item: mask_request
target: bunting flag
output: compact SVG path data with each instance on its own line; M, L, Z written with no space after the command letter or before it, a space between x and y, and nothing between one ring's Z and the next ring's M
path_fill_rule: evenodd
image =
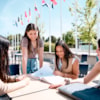
M17 27L18 27L18 24L16 20L13 25Z
M41 6L44 6L49 7L47 3L46 3Z
M23 21L22 20L20 21L21 25L23 25Z
M20 20L21 25L23 25L22 14Z
M48 4L43 0L42 1L42 6L44 7L45 6L49 8L51 8L49 4Z
M31 16L31 11L29 7L29 16Z
M16 20L15 23L16 27L18 27L18 24Z
M29 12L28 23L30 22L31 16L31 9L29 7Z
M51 1L54 5L58 5L57 4L56 0L51 0Z
M42 0L42 4L45 4L45 0Z
M66 0L63 1L65 2Z
M20 22L20 18L18 16L18 22Z
M35 5L35 11L38 11L36 4Z
M52 3L51 7L54 8L53 3Z
M27 19L27 14L25 10L25 16Z

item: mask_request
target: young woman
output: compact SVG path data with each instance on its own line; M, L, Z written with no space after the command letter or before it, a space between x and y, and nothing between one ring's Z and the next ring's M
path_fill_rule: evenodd
M1 36L0 37L0 96L9 92L19 89L28 85L29 83L29 79L22 76L16 77L17 76L12 76L12 77L7 75L8 73L9 62L8 61L8 53L9 41L5 38ZM15 83L10 83L13 82ZM20 82L17 82L18 81Z
M83 80L83 83L86 84L93 80L99 73L100 75L100 61L96 62L96 63L93 68L89 73L89 74L86 75ZM65 83L54 85L50 85L49 89L50 88L56 88L63 85L67 84L69 82L63 82ZM100 38L98 41L98 45L100 48ZM97 52L100 54L100 51ZM100 81L98 84L100 85Z
M40 38L39 34L39 30L38 27L37 27L33 24L31 23L27 25L24 36L22 39L21 45L22 51L22 64L23 74L32 73L38 70L40 66L40 68L41 68L43 64L43 50L44 52L43 42ZM38 58L39 56L39 60L38 62Z
M84 83L87 84L88 83L96 77L100 72L100 39L98 39L98 47L97 51L98 61L94 66L93 68L88 75L86 75L84 79Z
M77 58L75 56L70 50L65 42L61 40L60 40L56 43L55 50L55 63L56 61L55 65L56 63L54 74L56 75L60 75L60 76L74 79L78 78L79 72L79 62Z
M84 83L86 84L93 80L99 73L100 75L100 61L98 61L90 72L90 73L85 76L84 79ZM100 85L100 84L99 83L99 85Z

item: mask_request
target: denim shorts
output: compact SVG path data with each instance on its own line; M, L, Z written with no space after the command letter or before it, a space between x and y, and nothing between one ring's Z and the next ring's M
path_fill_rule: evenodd
M33 73L39 69L39 62L37 58L31 58L33 59L28 59L27 62L27 74L32 73Z

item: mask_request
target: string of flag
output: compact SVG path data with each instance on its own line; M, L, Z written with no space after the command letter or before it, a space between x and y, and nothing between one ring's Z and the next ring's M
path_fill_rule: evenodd
M51 9L55 8L53 7L57 5L57 1L55 0L50 0L51 4L48 4L45 0L41 0L43 1L40 3L42 3L42 7L48 7L49 9L53 8ZM21 14L20 18L18 15L18 19L14 21L13 25L17 27L18 27L19 22L22 26L24 24L23 19ZM28 23L30 22L31 18L31 9L29 8L28 14L26 10L24 13L24 15ZM37 14L40 19L40 14L37 6L35 2L34 6L34 10L38 13ZM65 2L67 0L62 0Z

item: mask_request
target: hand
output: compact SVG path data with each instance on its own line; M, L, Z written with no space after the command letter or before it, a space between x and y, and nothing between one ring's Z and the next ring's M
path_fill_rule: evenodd
M26 78L25 78L21 81L24 86L26 86L30 83L30 79L28 77Z
M70 81L65 79L65 81L60 84L52 84L48 87L51 89L55 89L61 86L65 85L70 84Z
M58 71L54 71L54 73L52 74L56 75L63 76L62 72Z
M57 85L52 84L48 87L51 89L55 89L63 85L64 84L55 84Z
M26 75L21 75L17 77L16 76L16 81L20 81L24 79L25 77L26 79Z

